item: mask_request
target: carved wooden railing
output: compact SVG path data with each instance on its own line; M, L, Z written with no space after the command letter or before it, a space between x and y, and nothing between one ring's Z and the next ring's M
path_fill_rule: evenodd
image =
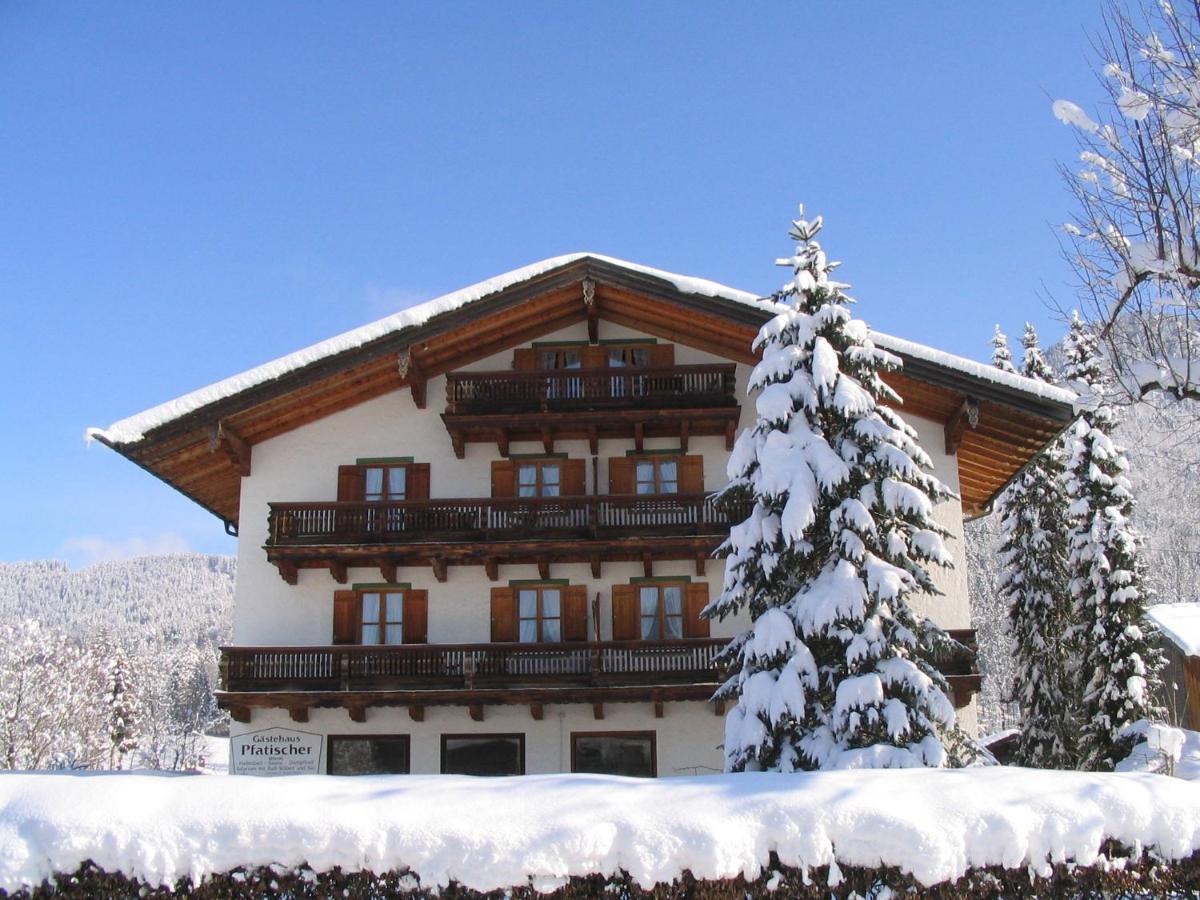
M455 372L447 374L447 412L453 414L477 414L606 408L668 408L729 406L736 405L735 365L731 364L703 364L662 367L582 369L531 371Z
M718 678L715 659L728 642L726 638L665 641L631 641L548 643L437 644L377 646L222 647L222 687L227 691L447 690L542 685L621 685L714 683Z
M749 503L699 494L669 494L665 495L601 495L530 498L441 499L385 502L281 502L269 504L269 543L276 546L341 543L415 543L454 540L489 541L537 538L598 538L610 536L721 535L749 515Z

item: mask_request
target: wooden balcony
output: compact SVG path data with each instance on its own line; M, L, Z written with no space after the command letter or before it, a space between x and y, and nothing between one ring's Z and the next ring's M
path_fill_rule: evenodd
M644 368L569 369L546 371L453 372L447 375L446 411L442 415L457 456L462 459L467 442L495 442L504 457L511 441L539 441L551 453L557 440L588 439L595 455L599 438L633 439L639 451L645 437L678 437L686 453L690 435L724 435L731 450L739 415L734 364L709 364Z
M222 647L220 703L239 721L249 721L253 708L287 708L296 721L306 721L311 707L345 707L354 721L364 721L368 707L404 705L418 722L427 706L467 706L476 720L482 720L485 705L528 705L534 718L541 718L543 704L588 703L601 719L605 702L651 702L658 717L666 701L708 701L723 678L715 662L728 638L558 643L525 643ZM974 657L975 631L953 629L949 634L968 650L937 663L950 684L956 706L965 706L981 684Z
M585 642L542 644L524 643L446 644L375 646L222 647L220 704L233 712L235 719L248 722L251 708L288 708L297 721L305 721L311 706L340 706L348 709L353 719L362 721L368 706L406 706L419 721L426 706L449 705L471 706L472 716L481 719L484 705L528 704L537 719L544 703L590 703L601 718L603 702L709 700L720 681L715 661L727 639L692 639L668 641Z
M437 499L393 502L282 502L270 504L267 555L291 584L298 568L328 567L338 581L344 581L346 565L380 566L384 570L406 565L431 565L441 581L449 564L487 565L491 576L500 564L536 563L548 570L550 562L590 562L596 575L603 561L641 561L652 568L653 560L706 560L726 536L732 524L749 516L749 503L720 500L706 494L602 495L530 498Z

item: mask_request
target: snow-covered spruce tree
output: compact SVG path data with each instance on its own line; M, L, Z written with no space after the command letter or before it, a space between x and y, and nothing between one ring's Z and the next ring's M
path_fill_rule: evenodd
M106 720L109 744L108 768L122 769L126 757L138 748L140 732L141 705L133 685L133 672L128 658L122 648L110 644L105 665L105 688Z
M1016 372L1007 337L998 324L996 324L991 342L993 347L992 362L1000 370L1011 373Z
M793 280L767 301L775 316L761 328L753 346L763 354L750 379L750 390L757 390L757 424L740 434L728 464L729 491L754 500L751 516L733 528L721 551L727 558L723 591L705 612L718 619L747 608L754 623L723 652L733 673L715 696L736 703L726 717L725 768L734 771L954 765L961 740L944 678L918 655L922 643L950 642L944 632L914 614L906 599L915 592L937 593L926 565L950 566L944 529L933 520L933 503L952 494L926 470L931 464L911 430L887 404L899 399L878 374L899 365L899 359L872 344L865 322L852 318L843 285L828 277L833 268L815 239L823 222L795 220L789 235L798 243L794 256L778 263L793 268Z
M1106 395L1110 387L1098 352L1096 338L1076 315L1065 342L1066 377L1080 396L1081 414L1069 433L1070 455L1065 481L1072 520L1068 549L1074 624L1071 633L1078 660L1077 686L1080 696L1079 768L1107 771L1127 755L1134 739L1122 731L1139 720L1162 717L1155 705L1162 659L1154 643L1155 631L1146 618L1147 595L1143 589L1137 536L1129 520L1134 505L1127 474L1128 466L1124 451L1110 439L1117 419Z
M1071 610L1067 566L1068 503L1063 483L1064 451L1057 441L1032 460L1006 490L1001 501L1000 595L1006 604L1014 654L1013 698L1020 709L1020 739L1015 757L1021 765L1045 768L1065 768L1073 765L1074 722L1071 683L1073 673L1066 638ZM1039 346L1036 331L1027 322L1022 342L1024 347L1023 375L1049 383L1055 377Z

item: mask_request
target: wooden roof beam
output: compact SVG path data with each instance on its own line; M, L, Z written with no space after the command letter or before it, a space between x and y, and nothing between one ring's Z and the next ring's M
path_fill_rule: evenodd
M971 397L966 397L959 407L944 425L945 451L949 456L956 454L968 426L973 429L979 425L979 402Z

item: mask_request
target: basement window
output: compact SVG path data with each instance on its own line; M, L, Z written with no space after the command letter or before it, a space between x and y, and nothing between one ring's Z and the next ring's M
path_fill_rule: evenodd
M409 735L388 735L384 736L332 736L328 738L328 757L327 770L330 775L409 774L410 769Z

